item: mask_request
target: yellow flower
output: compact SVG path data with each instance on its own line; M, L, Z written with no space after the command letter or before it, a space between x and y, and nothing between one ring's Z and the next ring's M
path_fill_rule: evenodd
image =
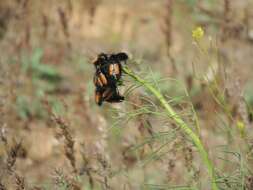
M192 35L193 39L198 40L200 40L204 35L204 31L202 27L198 27L196 28L192 31Z
M245 135L245 125L243 121L239 120L238 120L236 124L236 126L240 133L241 137L244 137Z

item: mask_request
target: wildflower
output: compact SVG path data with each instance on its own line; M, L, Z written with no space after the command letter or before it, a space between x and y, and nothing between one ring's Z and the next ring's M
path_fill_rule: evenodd
M202 27L199 27L195 28L192 32L192 36L195 41L196 39L196 41L201 39L204 35L204 31Z
M244 137L245 133L245 125L243 121L239 120L238 120L236 124L236 126L240 133L241 137Z

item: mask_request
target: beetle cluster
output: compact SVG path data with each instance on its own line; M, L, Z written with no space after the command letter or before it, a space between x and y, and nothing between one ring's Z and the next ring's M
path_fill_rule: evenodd
M122 74L122 62L126 63L128 56L126 53L120 52L121 53L113 54L105 54L103 53L99 54L97 58L93 63L96 69L93 80L96 88L95 91L95 99L96 103L100 106L102 105L103 101L106 101L112 103L116 102L120 102L124 100L124 97L119 93L118 89L118 85L120 81Z

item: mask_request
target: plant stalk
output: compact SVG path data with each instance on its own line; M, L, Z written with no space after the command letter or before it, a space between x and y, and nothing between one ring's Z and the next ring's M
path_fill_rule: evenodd
M207 168L209 176L210 176L213 190L218 190L218 189L215 178L214 169L212 162L209 157L209 156L202 143L200 139L194 132L183 120L173 109L168 103L162 94L150 84L133 73L129 68L125 67L123 67L123 72L135 80L142 85L147 89L159 100L161 104L165 109L168 116L173 119L176 124L182 129L185 134L191 138L199 152L201 156L203 161Z

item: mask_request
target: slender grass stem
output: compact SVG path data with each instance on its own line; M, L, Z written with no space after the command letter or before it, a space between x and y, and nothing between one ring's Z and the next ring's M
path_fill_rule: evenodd
M145 87L147 89L158 99L161 104L165 109L168 116L173 119L176 124L182 129L185 134L191 138L199 152L202 158L203 162L206 166L212 183L212 189L214 190L218 190L218 189L215 178L214 169L212 162L209 157L209 156L202 143L199 137L194 132L183 120L173 109L168 103L162 94L155 88L149 83L139 77L132 72L129 68L125 67L124 66L123 71L123 72Z

